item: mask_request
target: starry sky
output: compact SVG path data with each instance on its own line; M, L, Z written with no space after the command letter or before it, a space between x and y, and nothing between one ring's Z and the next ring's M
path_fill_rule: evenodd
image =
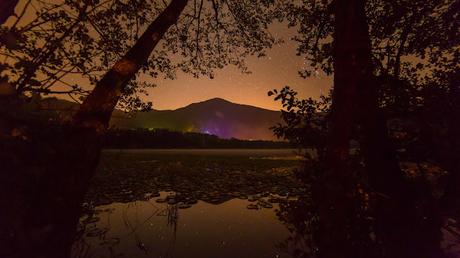
M277 38L282 38L284 42L266 51L268 55L262 58L249 57L246 62L251 74L244 74L234 66L228 66L216 72L213 80L205 77L196 79L191 75L178 71L176 79L146 78L158 86L149 90L149 95L141 98L146 101L153 101L153 108L158 110L175 109L194 103L218 97L235 103L246 104L273 110L278 110L282 107L279 102L275 102L272 97L267 96L268 90L279 89L287 85L299 92L299 97L304 98L310 97L317 98L322 94L326 94L331 87L332 79L319 72L313 77L306 79L301 78L297 72L306 66L303 57L296 55L297 43L291 39L296 33L296 28L290 28L285 24L276 22L269 27L270 32ZM33 16L31 7L23 18L24 22L31 20ZM26 1L20 1L16 8L16 12L20 13ZM82 79L71 79L73 83ZM80 80L81 85L89 82ZM9 22L13 22L15 18L11 17Z
M279 102L275 102L272 97L267 96L268 90L279 89L287 85L299 92L299 97L305 98L310 97L317 98L322 94L327 94L333 80L321 73L317 73L314 77L306 79L301 78L297 72L305 66L304 58L296 55L296 42L289 39L296 33L294 28L288 29L285 24L277 23L270 27L271 33L284 39L285 42L267 51L267 56L262 58L251 57L247 59L247 64L252 74L242 74L237 68L230 66L216 72L215 79L203 78L196 79L191 75L179 72L176 80L155 80L157 87L150 90L149 95L145 99L153 102L153 108L161 110L168 109L174 109L216 97L223 98L232 102L251 105L273 110L278 110L282 107Z

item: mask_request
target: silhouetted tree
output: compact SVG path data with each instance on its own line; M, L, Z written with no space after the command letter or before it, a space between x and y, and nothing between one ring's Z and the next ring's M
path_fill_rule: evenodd
M281 101L282 106L281 115L284 123L279 123L271 128L277 137L288 140L292 144L301 149L311 148L315 150L314 156L306 152L308 160L323 160L325 155L327 127L327 116L330 112L330 104L331 100L330 96L321 96L321 100L315 100L311 98L305 99L300 99L297 97L298 93L287 85L279 91L276 89L268 92L269 97L274 95L274 101Z
M102 136L106 130L112 112L119 101L139 103L133 96L138 89L133 80L139 72L146 71L155 76L160 72L166 71L165 67L177 68L196 76L203 75L213 77L213 71L229 64L236 65L245 72L244 58L249 55L264 55L264 49L277 42L266 30L273 17L269 15L271 3L263 1L239 2L174 0L164 9L154 9L159 15L143 15L151 6L140 0L134 4L125 4L121 1L85 1L66 1L58 4L39 1L45 5L43 12L39 12L37 19L25 26L31 34L17 50L10 45L4 46L5 54L15 50L17 54L11 63L5 62L7 83L16 89L16 102L38 93L53 93L58 85L44 83L57 80L52 71L70 73L60 59L68 53L77 57L78 71L96 83L93 90L84 86L71 89L65 93L74 93L79 90L89 93L70 124L54 125L41 120L27 119L24 111L2 112L0 158L6 172L1 174L2 194L0 204L12 208L1 214L0 250L2 255L13 257L65 257L69 254L84 195L98 163L102 142ZM144 28L138 25L132 26L132 20L148 25L141 37L129 37L132 41L122 39L126 32ZM2 29L2 35L13 35L15 39L19 37L14 25ZM38 33L29 27L40 27L42 22L46 23L52 20L45 34ZM61 4L73 11L75 15L59 11L55 13L53 8L61 8ZM110 68L98 79L103 67ZM75 42L81 52L70 46ZM88 26L94 27L95 32L88 32ZM41 76L45 76L44 82L36 81ZM101 35L98 39L90 38L94 35ZM4 130L3 122L10 123ZM188 9L186 3L194 3ZM122 45L117 44L118 39L122 41ZM155 49L157 55L151 56ZM148 22L147 18L156 17ZM42 44L34 45L39 40ZM126 51L123 57L118 56Z
M138 0L127 2L114 0L98 1L89 0L55 1L45 1L31 0L19 5L22 9L16 19L1 27L0 33L3 44L0 49L0 54L6 58L2 60L2 77L12 84L18 94L29 94L33 92L41 94L68 95L78 101L87 96L98 81L129 49L137 40L142 32L162 11L165 5L164 1ZM146 79L142 74L155 78L162 77L174 79L176 69L195 75L214 76L214 70L230 64L238 67L244 72L248 72L244 60L247 55L264 55L264 48L277 42L265 29L275 15L268 7L272 3L259 1L243 4L239 2L195 0L184 12L181 19L164 35L162 40L134 78L130 80L119 101L118 108L129 111L149 108L151 104L143 102L140 97L147 94L146 90L156 85Z
M175 0L151 23L133 47L128 51L126 55L116 62L112 68L105 74L82 104L79 110L75 115L73 119L73 123L78 126L89 127L93 128L97 131L103 133L108 126L111 115L122 94L129 82L147 61L150 55L158 43L169 28L171 26L177 22L178 18L188 1L186 0Z
M448 63L458 47L458 20L452 10L459 6L457 1L368 1L304 1L300 3L292 2L284 6L291 26L298 25L300 34L294 38L299 42L298 54L305 56L312 68L301 72L302 76L307 77L320 70L329 75L334 75L334 88L329 126L328 149L325 160L326 172L319 181L317 198L321 224L319 246L325 253L325 257L338 257L350 254L351 249L336 242L346 243L351 228L346 229L346 217L353 217L353 199L345 197L354 195L353 171L346 170L350 161L348 157L349 141L352 137L358 139L368 179L371 189L380 195L376 215L381 227L378 236L394 245L392 256L409 257L417 252L414 247L417 240L417 233L432 235L434 240L439 236L439 232L428 232L417 228L414 215L416 193L420 193L411 188L399 166L396 154L390 140L384 111L388 114L403 116L420 105L420 99L430 99L427 95L419 96L420 79L426 74L434 74L441 63ZM383 228L391 226L400 229L390 233ZM436 225L436 215L431 214L427 218ZM352 134L353 127L359 132L356 136ZM408 230L413 233L412 238L408 235Z
M370 45L364 11L364 1L359 0L347 1L337 0L331 6L334 16L333 53L334 87L332 95L331 117L329 123L326 155L324 160L326 168L318 180L314 195L317 202L320 225L318 235L318 242L321 257L352 257L352 251L349 240L350 230L349 231L350 220L353 216L353 198L355 186L349 164L350 141L352 134L354 114L356 110L356 102L359 98L360 86L368 84L372 75L372 65L369 58Z
M376 78L359 92L365 94L361 116L363 138L361 142L366 163L369 168L374 187L385 193L393 191L385 181L391 177L385 174L389 171L396 171L391 178L396 179L401 177L390 149L386 130L385 118L379 110L370 107L376 103L375 98L379 98L381 105L395 107L390 103L407 103L401 97L405 95L400 91L407 91L413 85L395 82L405 80L413 82L417 81L417 72L423 69L432 70L433 67L427 59L438 60L443 56L451 52L458 43L454 27L458 22L451 12L459 3L450 1L407 1L391 2L374 0L376 1L366 1L365 9L369 26L369 33L371 44L371 52L374 74ZM333 70L332 40L333 24L333 17L330 6L330 2L314 1L306 1L299 5L293 3L287 6L289 22L293 25L299 25L299 36L295 37L299 44L299 54L304 55L313 68L301 72L301 76L311 76L313 70L321 69L327 74L332 74ZM416 56L423 61L400 61L410 56ZM373 146L383 146L380 148L366 151ZM440 15L430 15L438 11ZM376 90L380 95L375 95ZM387 79L391 77L391 82Z

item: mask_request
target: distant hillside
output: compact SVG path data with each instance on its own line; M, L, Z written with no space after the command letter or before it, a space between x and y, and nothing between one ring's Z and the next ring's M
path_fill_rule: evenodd
M131 118L122 117L115 115L112 119L112 125L121 128L164 128L175 131L194 132L206 133L216 135L222 138L254 139L261 140L276 140L272 132L269 128L281 121L280 112L269 110L247 105L236 104L219 98L215 98L206 101L192 104L185 107L174 110L167 110L161 111L155 110L148 112L138 113Z
M292 148L292 147L288 142L272 141L256 140L248 141L250 140L228 139L223 139L213 135L191 132L176 132L165 129L134 129L110 129L104 137L104 148L121 149L151 149L182 148L195 148L202 149L209 148L216 149L220 148L229 149L235 148L240 149L269 149Z
M141 112L129 115L118 110L115 111L110 123L112 127L124 129L144 128L151 129L161 128L173 131L192 132L211 134L225 139L234 138L248 140L277 140L269 128L277 123L281 122L280 112L260 108L248 105L236 104L219 98L215 98L205 101L191 104L185 107L174 110L154 110L147 112ZM67 101L50 98L41 101L41 109L50 110L58 110L61 116L67 116L77 108L77 104Z

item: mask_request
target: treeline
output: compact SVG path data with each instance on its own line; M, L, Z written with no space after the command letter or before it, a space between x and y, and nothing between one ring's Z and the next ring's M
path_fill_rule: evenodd
M192 132L184 132L170 131L166 129L156 129L152 130L146 129L111 129L106 133L104 140L104 148L118 148L122 149L127 148L134 148L138 149L149 148L266 148L270 149L283 148L291 148L290 144L286 142L281 142L257 140L242 140L233 138L231 139L222 139L214 135L204 134Z

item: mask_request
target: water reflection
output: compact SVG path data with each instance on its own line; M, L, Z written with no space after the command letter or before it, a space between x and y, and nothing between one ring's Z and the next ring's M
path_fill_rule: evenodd
M156 203L157 198L166 198L164 191L161 196L147 201L136 201L128 203L116 203L96 207L94 213L84 216L81 220L81 233L73 248L73 258L94 257L223 257L239 257L243 258L264 257L291 257L286 253L282 252L281 244L290 234L287 228L279 221L275 211L280 206L276 203L272 204L273 208L248 209L248 205L256 203L248 200L235 199L216 205L200 201L190 208L180 209L178 204Z
M280 203L280 208L277 212L277 217L290 232L289 236L280 244L280 248L283 252L288 254L292 257L298 258L309 257L315 257L317 250L313 236L317 226L318 219L312 208L312 203L310 198L304 196L284 203Z
M282 154L282 159L272 159L262 155L224 156L181 156L156 154L153 167L151 152L134 152L114 153L107 151L103 157L99 174L95 178L86 200L96 203L96 207L85 204L72 254L73 258L106 257L236 257L240 258L267 257L320 257L315 241L318 219L311 199L306 193L308 187L293 178L293 167L297 164ZM371 230L377 226L366 213L358 214L363 218L351 226L351 245L358 255L342 256L348 258L458 258L460 253L458 222L450 213L449 219L442 213L442 220L431 220L437 213L436 206L429 206L429 202L423 200L416 203L427 212L416 215L420 221L408 221L406 227L412 231L404 232L407 240L396 247L382 240ZM0 241L0 257L66 257L59 254L55 256L36 254L38 249L31 248L15 256L3 255L9 243ZM407 242L417 244L412 256L394 255ZM386 230L390 232L401 232L400 224L390 224ZM39 236L31 239L40 241L32 246L39 246L47 242ZM44 249L49 254L55 245L47 245ZM424 227L409 228L417 224Z
M374 231L379 225L371 218L364 218L350 228L348 243L352 248L352 253L349 255L344 255L341 257L354 258L366 258L370 257L393 258L460 258L460 233L459 220L452 217L443 216L438 218L442 223L438 222L431 217L424 216L421 221L406 221L406 225L402 225L399 229L394 224L384 229L391 235L397 232L408 238L401 241L401 236L383 239L378 237ZM318 229L318 218L314 211L314 207L310 198L306 197L301 198L280 204L280 208L277 212L277 216L289 230L290 234L280 246L282 251L289 254L292 258L305 258L322 257L315 243L315 234ZM400 242L395 244L395 240Z
M311 198L305 195L296 197L283 197L271 194L251 196L247 199L233 199L217 204L208 203L201 200L192 205L181 205L181 203L168 204L168 200L174 199L175 193L161 192L160 196L144 201L136 201L125 203L115 203L93 207L87 207L86 215L81 218L79 236L73 247L73 258L102 257L227 257L275 257L296 258L321 257L315 242L315 233L318 228L318 219ZM410 250L405 249L404 244L394 245L393 239L381 240L371 230L377 226L372 221L353 226L349 241L355 253L350 258L371 257L460 258L460 231L456 219L448 218L443 225L430 225L405 232L411 239L407 239L406 243L419 243L420 247ZM387 230L397 232L402 230L392 227ZM427 234L426 228L430 228L434 234ZM408 221L408 226L416 224Z

